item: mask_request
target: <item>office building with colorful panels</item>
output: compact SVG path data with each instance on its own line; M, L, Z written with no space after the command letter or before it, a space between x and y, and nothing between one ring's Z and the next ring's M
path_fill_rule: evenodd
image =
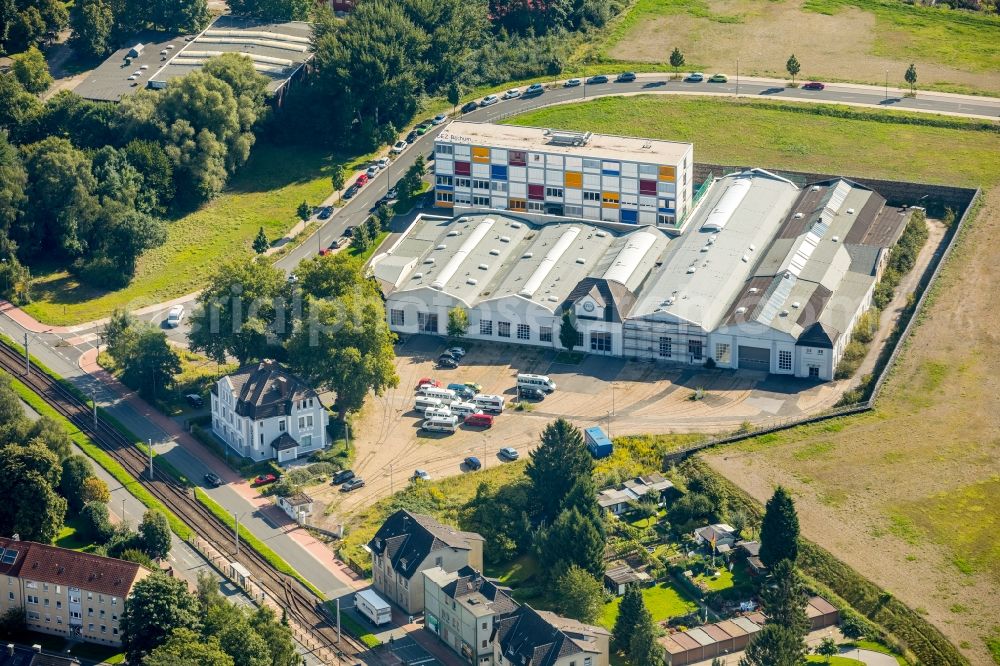
M435 140L435 205L440 208L505 210L638 225L655 225L667 231L679 231L692 207L693 175L693 145L685 143L507 125L453 121Z

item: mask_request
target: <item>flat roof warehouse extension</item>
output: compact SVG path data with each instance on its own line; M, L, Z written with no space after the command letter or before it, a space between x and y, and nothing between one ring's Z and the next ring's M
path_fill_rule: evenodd
M389 251L373 259L373 272L384 292L390 329L400 332L445 334L449 310L459 306L469 311L469 338L561 348L559 334L563 313L569 312L579 336L579 347L589 353L697 364L713 359L716 365L830 380L857 319L870 305L874 286L908 218L904 211L885 207L885 200L874 191L840 178L803 188L764 170L754 169L715 179L678 234L655 226L498 210L474 210L456 217L421 216Z

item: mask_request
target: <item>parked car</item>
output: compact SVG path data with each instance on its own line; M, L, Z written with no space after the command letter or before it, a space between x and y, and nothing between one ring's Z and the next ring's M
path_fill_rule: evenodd
M324 206L326 207L322 207L318 215L318 218L323 220L328 219L332 216L333 208L329 206Z
M352 237L356 226L350 225L346 227L345 228L342 235L349 238Z
M350 199L355 196L359 188L357 184L353 184L344 192L343 199Z
M433 123L432 120L428 119L420 123L415 129L418 135L423 135L429 130Z
M463 463L468 469L472 471L476 471L482 468L481 461L477 457L473 456L469 456L464 459Z
M412 144L419 137L419 133L415 130L411 130L408 134L405 140L408 144Z
M259 475L252 480L251 484L255 486L259 486L266 485L271 483L276 482L278 477L272 473L265 474Z
M420 469L416 469L412 477L413 480L418 480L427 481L431 480L430 474L425 470Z
M389 189L384 197L383 196L384 200L389 201L396 200L398 195L397 187L394 186Z
M475 110L479 108L479 103L475 101L470 101L461 107L461 111L464 115L464 113L468 113Z
M465 385L471 389L477 394L482 392L483 388L481 384L474 382L466 382Z
M221 486L223 483L220 477L213 473L209 472L204 475L204 480L206 484L210 487L215 488Z
M537 83L529 86L524 92L522 96L525 97L531 97L540 95L544 93L544 88L541 84Z
M471 427L481 427L488 428L492 427L495 416L483 413L474 413L465 417L464 422L465 425Z
M184 306L180 305L172 306L168 312L167 318L165 323L167 327L174 328L179 326L184 316L185 312Z
M364 174L369 180L375 177L378 172L380 168L377 164L369 167Z
M371 177L366 173L360 175L355 183L355 186L360 189L366 184L367 184Z
M513 88L504 92L502 96L504 100L516 98L521 96L521 92L519 88Z
M466 350L461 347L456 346L450 348L445 351L445 353L457 359L460 359L466 355Z
M683 81L694 83L703 82L705 78L704 74L699 72L695 72L688 75Z
M449 356L444 355L438 359L437 363L437 367L443 369L454 369L458 367L459 363L453 358Z
M475 395L471 388L459 383L449 383L446 388L449 390L455 391L456 395L465 400L472 399Z
M608 83L609 79L607 75L594 75L586 80L586 84L601 84Z
M482 99L479 103L480 107L486 107L498 103L501 99L496 95L488 95Z
M540 401L545 399L546 394L542 389L531 387L519 387L519 395L522 400L529 400Z
M349 481L355 477L355 473L349 469L338 471L332 478L332 484L337 485Z
M205 403L204 399L200 395L196 394L188 394L184 396L186 401L192 408L198 409L203 407Z
M637 79L635 73L631 72L622 72L616 77L615 82L633 82Z
M387 157L383 157L378 160L376 165L380 170L384 169L388 167L390 163L390 159Z
M707 81L714 83L725 83L729 81L726 75L721 73L716 73L711 76Z
M359 478L354 478L344 483L340 488L340 492L344 492L344 493L352 491L365 485L365 481Z
M582 80L578 78L571 78L564 83L564 87L576 87L582 85Z
M338 248L341 248L351 241L348 238L343 236L334 241L334 243L330 246L330 250Z
M403 152L406 148L408 144L405 140L400 140L395 143L391 148L391 152L395 154L399 154Z
M441 382L435 379L425 377L418 380L416 387L420 389L428 386L438 388L442 386Z
M434 117L431 121L433 125L439 125L445 122L448 118L446 114L439 114Z
M826 85L820 82L813 81L807 83L802 86L803 89L808 90L824 90Z
M510 461L514 461L518 460L519 456L518 451L511 447L504 447L497 453L501 458Z

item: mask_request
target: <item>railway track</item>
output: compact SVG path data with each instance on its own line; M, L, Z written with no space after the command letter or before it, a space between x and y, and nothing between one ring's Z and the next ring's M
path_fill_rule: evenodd
M351 657L366 652L367 646L345 633L337 644L337 632L320 608L320 599L293 577L277 571L258 553L245 544L236 556L232 530L195 499L190 490L165 472L154 469L153 479L148 478L148 456L113 426L98 418L95 425L92 409L60 383L32 366L29 375L24 374L24 355L0 340L0 368L19 379L55 410L71 422L127 470L132 477L179 517L182 521L230 562L238 562L249 570L254 580L280 608L285 609L289 620L294 623L319 646L312 652L325 663L342 663L340 655Z

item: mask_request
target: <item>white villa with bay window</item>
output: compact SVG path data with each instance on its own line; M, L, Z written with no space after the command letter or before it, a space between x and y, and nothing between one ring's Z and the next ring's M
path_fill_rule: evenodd
M265 360L258 364L245 366L234 373L223 377L213 386L211 394L212 431L238 455L258 461L274 459L280 464L325 448L330 444L327 429L329 416L316 391L271 360Z

